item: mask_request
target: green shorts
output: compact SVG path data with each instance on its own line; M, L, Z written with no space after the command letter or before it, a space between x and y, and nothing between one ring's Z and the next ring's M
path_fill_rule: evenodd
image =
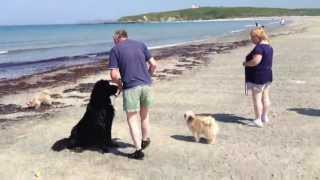
M129 112L135 112L139 111L141 107L150 108L153 103L152 89L151 86L147 85L142 85L133 88L127 89L124 90L123 95L123 107L124 111Z

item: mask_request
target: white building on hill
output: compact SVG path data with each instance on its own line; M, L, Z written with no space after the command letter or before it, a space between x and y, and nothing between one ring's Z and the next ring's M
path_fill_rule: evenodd
M196 4L193 4L192 7L192 9L196 9L201 7L200 6Z

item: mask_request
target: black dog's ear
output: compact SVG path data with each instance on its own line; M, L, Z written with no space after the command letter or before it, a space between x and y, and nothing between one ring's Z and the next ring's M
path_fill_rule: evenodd
M118 86L114 85L113 84L111 81L105 80L99 80L96 84L97 88L98 86L101 88L98 88L102 91L106 92L108 96L114 95L116 94L118 90Z

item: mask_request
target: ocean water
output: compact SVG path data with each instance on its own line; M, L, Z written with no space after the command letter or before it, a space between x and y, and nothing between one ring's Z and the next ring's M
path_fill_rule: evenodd
M81 25L47 25L13 26L0 26L0 80L18 78L22 76L43 72L58 68L75 65L96 62L101 60L100 56L106 56L113 45L112 35L115 30L120 29L126 29L130 38L145 42L150 49L154 48L158 48L170 45L194 41L203 40L213 37L219 37L234 33L240 32L255 26L255 21L242 20L244 21L218 21L167 23L129 24L103 24ZM267 27L274 27L279 26L278 20L260 20L259 23Z

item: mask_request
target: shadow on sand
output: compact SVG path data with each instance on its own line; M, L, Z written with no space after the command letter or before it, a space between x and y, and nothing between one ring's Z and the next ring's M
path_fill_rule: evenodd
M303 115L314 116L320 116L320 111L319 109L307 108L291 108L287 110L290 111L295 111L295 112Z
M250 119L234 115L234 114L219 113L215 114L205 113L200 113L202 114L198 114L196 115L205 116L212 116L217 121L225 123L234 123L244 125L249 125L252 120L253 119Z
M133 145L119 141L118 137L112 140L119 146L115 148L110 148L109 147L108 152L106 152L99 148L80 148L70 149L70 151L77 153L81 153L84 151L95 151L103 154L106 153L111 153L120 156L128 157L128 154L120 151L118 149L131 147L135 147ZM57 141L52 145L51 150L59 152L65 149L68 149L69 143L69 138L64 138Z
M173 138L173 139L181 141L192 142L196 143L196 142L193 136L176 135L172 135L171 138ZM207 140L204 138L200 138L199 143L206 144L207 144Z

